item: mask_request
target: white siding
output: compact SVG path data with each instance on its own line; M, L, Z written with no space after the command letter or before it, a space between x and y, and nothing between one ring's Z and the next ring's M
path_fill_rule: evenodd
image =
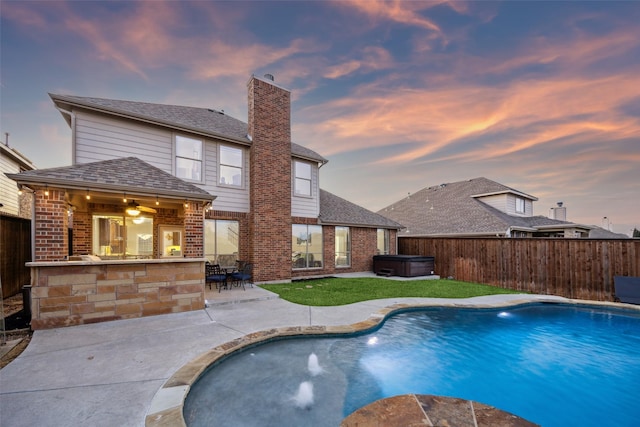
M3 152L0 156L0 201L3 205L0 209L0 211L15 215L19 215L19 201L18 190L16 182L5 176L5 173L15 174L20 172L20 167L6 155Z
M311 179L312 177L311 187L312 197L298 196L294 194L294 168L292 163L292 216L310 218L317 218L319 214L319 169L317 164L311 163Z
M507 194L498 194L496 195L485 196L477 198L477 199L484 203L497 209L500 211L508 213L507 200ZM512 210L515 210L515 204L514 204Z
M529 199L509 193L500 194L480 197L477 199L484 203L510 215L527 217L533 215L533 202ZM516 212L516 198L523 198L525 202L525 212Z
M169 173L172 173L172 135L171 131L148 125L140 124L130 121L113 119L98 115L79 112L76 116L75 155L75 162L79 164L133 156L138 158Z
M528 217L533 215L533 204L531 200L523 197L512 194L508 194L507 202L507 209L506 214L517 216ZM524 199L524 205L525 209L524 213L516 211L516 199L519 198Z
M174 134L171 130L126 120L120 120L99 115L82 112L76 114L75 161L79 164L133 156L161 169L167 173L174 174L173 167L173 144ZM243 212L249 212L249 165L248 152L245 148L244 164L245 186L241 189L217 186L217 156L218 150L216 141L205 139L199 136L183 134L186 136L204 139L204 174L205 184L195 184L216 197L213 206L215 210Z

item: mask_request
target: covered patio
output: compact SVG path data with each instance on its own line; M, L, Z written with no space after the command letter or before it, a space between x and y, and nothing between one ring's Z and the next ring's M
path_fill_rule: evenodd
M32 230L33 262L27 264L31 269L32 329L40 329L200 309L204 307L204 253L203 230L204 210L210 207L215 197L195 185L177 178L134 157L129 157L66 167L30 171L7 175L17 182L20 191L31 191L34 195Z

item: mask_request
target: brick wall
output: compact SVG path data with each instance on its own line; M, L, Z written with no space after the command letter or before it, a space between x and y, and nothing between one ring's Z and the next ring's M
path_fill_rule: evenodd
M52 265L40 265L31 262L32 291L31 295L32 315L31 329L45 329L66 326L195 310L204 308L204 265L202 261L147 260L145 261L122 261L93 263L75 262L56 263Z
M200 258L204 256L204 236L203 219L204 221L203 207L201 203L190 202L184 209L185 247L183 252L185 257Z
M368 228L350 227L351 239L351 263L350 267L344 267L336 268L335 263L335 226L323 226L323 230L324 260L322 269L314 269L294 270L292 274L293 278L302 278L306 277L327 275L341 273L372 271L373 267L372 262L373 256L377 254L377 229L373 228ZM391 230L390 235L390 254L396 254L396 231ZM302 218L295 218L294 223L300 224L305 223Z
M86 211L81 211L78 209L73 212L73 218L72 216L73 223L72 227L73 231L73 240L72 245L73 255L81 255L92 254L92 219L90 213Z
M254 280L259 282L263 281L286 280L291 278L291 268L280 268L291 264L291 147L290 120L290 92L268 81L253 77L248 84L249 124L249 134L253 140L250 152L250 184L249 245L249 260L254 263Z
M67 204L65 200L65 191L57 189L48 189L49 195L45 195L45 189L38 189L35 193L35 246L34 250L35 254L34 261L59 261L64 259L68 254L68 213Z

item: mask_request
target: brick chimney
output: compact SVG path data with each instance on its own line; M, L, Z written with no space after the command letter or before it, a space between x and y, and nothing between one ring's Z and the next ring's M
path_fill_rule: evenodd
M249 225L249 260L254 263L253 279L259 282L291 279L291 127L290 120L291 114L290 91L275 84L272 76L267 75L263 78L253 76L248 83L248 132L252 142L250 153L250 202Z

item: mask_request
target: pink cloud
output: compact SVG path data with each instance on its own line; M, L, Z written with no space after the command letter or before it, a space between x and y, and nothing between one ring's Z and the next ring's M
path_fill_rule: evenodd
M324 78L335 79L349 75L357 71L361 71L366 72L376 70L389 69L395 66L392 56L386 49L375 46L367 46L361 52L358 59L351 59L332 66L328 66L324 71Z
M409 2L397 0L388 2L364 0L357 0L341 3L341 5L353 8L365 14L374 20L388 20L425 29L442 36L442 30L435 22L425 17L418 12L428 9L441 3L452 4L449 2Z

